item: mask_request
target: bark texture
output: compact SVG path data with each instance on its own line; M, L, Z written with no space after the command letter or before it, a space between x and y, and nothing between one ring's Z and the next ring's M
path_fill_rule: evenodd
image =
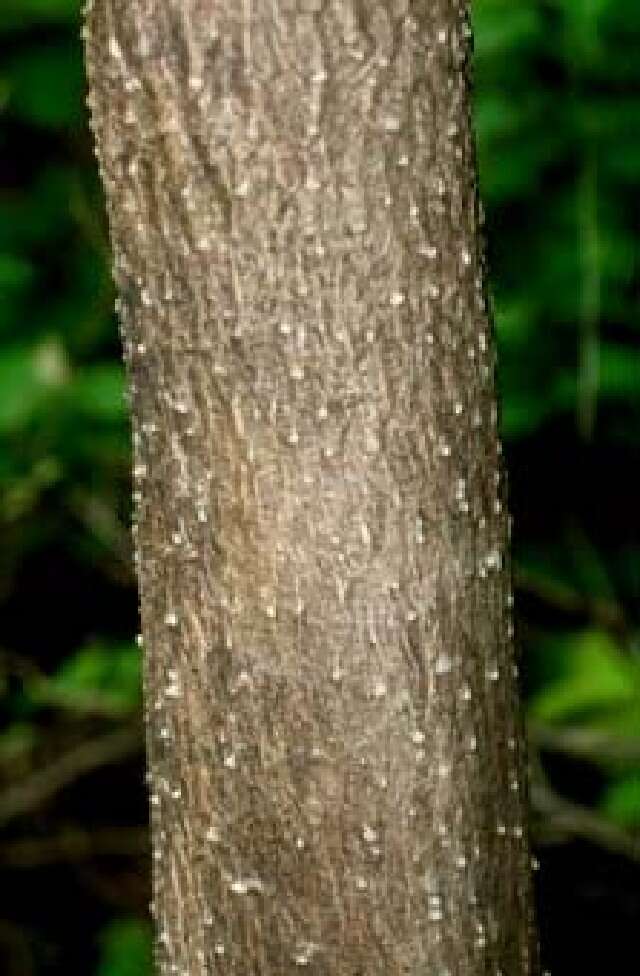
M536 972L524 780L510 611L508 536L496 419L490 318L485 300L468 83L470 33L464 0L94 0L85 29L92 121L107 198L134 425L138 561L144 648L159 973L279 976L302 968L319 976L529 976Z

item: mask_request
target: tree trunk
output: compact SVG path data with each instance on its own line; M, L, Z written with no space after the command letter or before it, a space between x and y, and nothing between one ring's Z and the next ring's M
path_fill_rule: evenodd
M485 299L467 69L471 37L464 0L94 0L85 31L94 133L107 197L134 425L137 551L143 633L159 972L280 976L303 967L319 976L529 976L536 972L524 782L506 557L508 535L496 418L490 319Z

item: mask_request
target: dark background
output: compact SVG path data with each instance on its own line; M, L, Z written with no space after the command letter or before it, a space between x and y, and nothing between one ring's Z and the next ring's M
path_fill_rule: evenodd
M537 846L539 905L546 963L556 976L633 972L640 918L640 537L638 477L640 454L640 341L638 253L640 190L640 5L637 0L476 0L476 117L499 345L503 427L515 524L516 611L532 754L534 825ZM78 0L0 0L0 866L0 973L7 976L144 976L149 973L147 809L141 746L137 602L129 555L129 437L102 204L86 126Z

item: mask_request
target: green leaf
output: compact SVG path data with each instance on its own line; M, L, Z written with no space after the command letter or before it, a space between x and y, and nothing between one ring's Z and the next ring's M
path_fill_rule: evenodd
M612 709L607 710L601 714L590 717L589 722L589 729L628 740L640 741L640 692L634 700L627 704L617 705Z
M542 425L548 413L547 405L538 397L522 392L512 391L509 396L504 397L500 420L502 437L508 441L515 441L531 435Z
M59 340L52 337L35 346L16 345L5 349L0 357L0 433L17 432L30 420L34 413L46 400L51 391L63 384L67 378L68 366L65 352Z
M640 827L640 771L619 779L608 787L601 801L601 808L604 813L624 827Z
M10 60L5 67L5 78L8 84L8 112L30 123L49 128L57 128L80 125L83 117L82 95L84 88L84 74L80 46L74 42L51 42L33 47Z
M51 23L72 23L80 19L81 0L2 0L2 6L0 10L0 30L15 29L26 29L34 24Z
M33 265L25 259L19 256L8 253L4 253L0 255L0 294L3 298L9 290L14 291L21 291L28 287L32 283L34 274Z
M543 653L556 657L557 676L538 692L529 703L530 714L535 719L548 722L560 722L581 717L602 715L625 706L632 706L640 701L640 671L637 662L627 659L607 633L595 629L547 640Z
M54 704L72 710L90 710L103 707L109 710L128 712L138 707L141 695L141 675L139 651L134 644L116 645L111 646L96 642L82 649L64 661L58 671L51 677L33 684L29 690L32 699L41 704Z
M596 391L598 400L636 402L640 401L640 353L637 349L604 341L598 348L598 381ZM553 392L553 402L558 410L571 410L575 406L577 394L577 377L575 371L563 371L556 381Z
M540 19L536 6L529 3L510 2L507 17L504 8L504 0L476 0L472 7L477 62L498 60L502 61L506 50L511 52L533 46L540 32Z
M126 415L126 405L124 397L124 370L119 364L103 364L81 368L68 390L72 397L77 411L97 419L109 421L121 421Z
M601 395L609 397L620 397L631 400L640 400L640 349L609 343L604 343L600 346L599 357L600 362L599 377L599 388Z
M101 950L96 976L151 976L152 968L152 942L149 924L136 919L122 919L113 921L103 929L100 936Z

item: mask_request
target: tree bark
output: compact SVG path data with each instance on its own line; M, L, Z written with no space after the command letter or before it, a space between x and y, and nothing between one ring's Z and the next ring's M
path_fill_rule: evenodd
M508 535L495 404L490 313L487 308L469 105L467 4L458 0L94 0L85 29L92 121L107 199L133 417L137 554L143 631L159 973L285 975L302 967L318 976L529 976L537 971L526 816L523 746L518 714L507 559Z

